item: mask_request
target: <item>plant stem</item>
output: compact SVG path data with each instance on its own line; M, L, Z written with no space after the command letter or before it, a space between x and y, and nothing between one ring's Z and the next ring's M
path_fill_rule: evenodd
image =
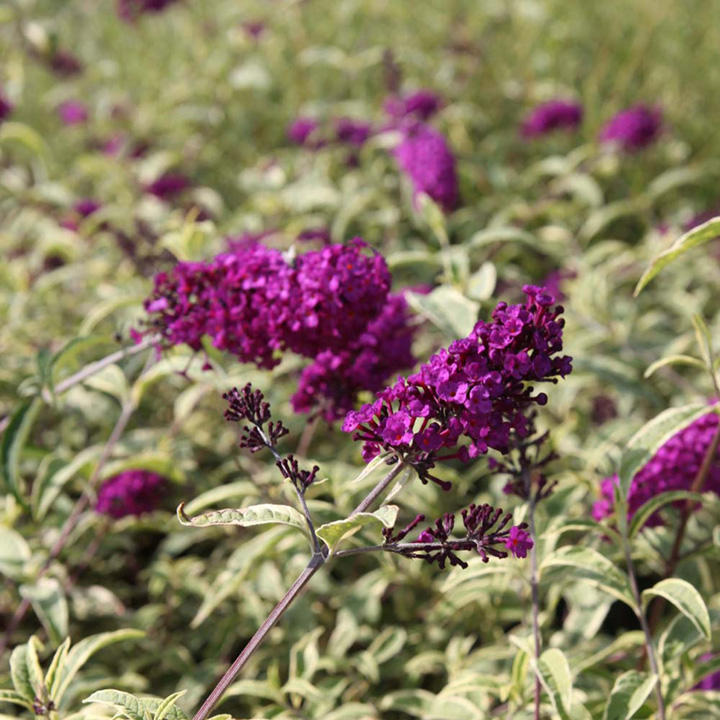
M68 377L56 385L54 390L55 394L59 394L95 374L104 368L122 359L139 353L150 347L154 343L154 338L147 338L138 344L133 346L121 349L97 361L90 363L74 374ZM45 388L43 391L43 398L49 402L49 392Z
M324 556L320 553L315 553L305 568L258 629L235 660L222 677L194 716L192 720L205 720L228 687L290 605L300 593L309 580L325 562Z
M192 720L205 720L221 697L237 675L261 644L269 632L300 593L310 579L326 561L326 556L324 552L316 549L305 569L270 613L229 668L218 682L194 716ZM405 466L402 462L398 462L391 472L381 480L351 514L350 517L367 509L387 487ZM307 510L302 494L298 492L305 511ZM312 536L318 542L316 537L313 529ZM278 454L270 447L274 455ZM382 545L376 548L381 549Z
M351 513L350 517L367 510L372 504L385 490L405 467L404 462L398 461L392 471L385 476L371 491L365 498Z
M523 472L525 479L525 487L528 500L528 520L530 535L533 541L530 551L530 575L532 618L532 628L534 644L534 655L536 668L539 668L539 663L541 652L541 638L539 622L539 595L537 549L537 537L535 523L535 512L537 497L532 486L532 475L527 467ZM542 687L539 677L536 671L534 689L534 720L540 720Z
M645 649L649 662L651 671L658 679L655 685L655 691L658 707L658 720L665 720L665 708L660 681L659 669L654 649L651 632L642 607L642 601L637 582L633 561L632 561L630 544L627 535L627 522L620 522L621 527L624 553L631 589L636 606L635 610L645 637ZM621 512L627 512L627 507L622 507Z

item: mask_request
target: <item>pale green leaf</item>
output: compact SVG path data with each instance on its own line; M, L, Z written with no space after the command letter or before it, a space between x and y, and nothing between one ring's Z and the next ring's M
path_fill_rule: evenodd
M635 288L634 295L637 296L652 279L664 268L686 252L715 238L720 234L720 217L715 217L683 234L666 250L656 257L642 275Z
M659 369L668 365L687 365L699 368L700 369L705 369L705 364L697 358L688 355L680 354L676 354L664 357L652 363L646 370L644 374L644 378L648 378L654 374Z
M188 690L182 690L172 694L161 700L153 716L153 720L164 720L174 706L176 701L185 694Z
M562 576L585 580L591 583L634 608L634 602L627 575L619 569L609 560L597 551L591 548L579 546L564 546L549 555L543 562L540 569L541 573L551 568L558 567L567 568L571 571Z
M498 242L505 242L514 241L533 246L537 246L537 239L531 234L517 227L508 226L506 227L493 227L482 230L474 234L468 242L469 247L480 247Z
M142 700L131 694L126 692L112 689L107 689L94 692L82 702L90 704L95 703L109 705L116 708L124 715L132 720L146 720L146 715L147 709Z
M50 695L56 706L59 706L67 689L79 670L83 667L90 657L101 649L114 643L132 639L138 639L144 637L145 633L141 630L129 629L124 629L93 635L82 640L69 650L65 663L55 677L53 684L49 689Z
M44 699L45 693L44 678L37 654L37 646L39 642L35 636L31 636L28 642L15 648L11 654L10 661L10 667L11 677L15 691L24 698L32 703L35 698Z
M58 645L68 633L69 613L66 597L58 580L53 578L42 578L33 585L24 585L20 587L20 593L23 598L29 600L35 612L49 636L52 643Z
M630 720L642 706L657 682L657 676L630 670L620 675L616 680L613 687L602 720Z
M538 671L539 677L557 712L563 717L569 717L568 713L572 704L572 679L569 664L563 652L557 648L549 648L542 653L538 662Z
M711 635L711 627L709 613L702 597L696 588L687 581L677 578L669 578L659 582L651 588L644 590L642 595L645 605L653 595L662 597L672 604L691 621L700 632L710 641Z
M479 301L483 301L489 299L492 295L495 289L497 280L497 271L495 265L491 262L486 262L481 265L479 269L468 278L466 291L469 298Z
M479 304L467 298L454 288L446 286L440 286L427 295L415 293L406 293L406 298L411 308L423 316L435 325L447 335L448 339L458 339L468 335L478 320Z
M0 474L7 491L11 493L23 507L27 507L22 488L19 467L20 456L40 405L39 398L23 402L13 413L3 434L0 444Z
M13 690L4 689L0 689L0 703L9 703L21 706L33 712L33 706L32 702L19 693Z
M628 536L631 539L642 529L651 515L664 505L684 500L693 500L697 502L702 502L702 494L682 490L664 492L656 495L642 505L634 514L631 521Z
M5 575L10 578L15 579L21 577L24 571L25 565L31 556L30 548L22 536L18 533L10 528L0 527L0 574Z
M317 528L316 532L318 537L324 541L332 553L336 551L341 542L349 537L365 526L372 525L378 529L389 528L394 526L399 508L394 505L384 505L374 512L370 513L358 513L345 519L326 523Z
M49 689L53 687L56 678L63 670L71 643L70 638L66 638L58 647L47 670L44 681L45 687Z
M182 502L177 510L178 518L182 525L200 528L214 526L237 526L246 527L269 524L279 524L288 525L299 529L306 533L308 529L304 516L292 506L275 504L260 504L238 509L228 508L208 511L193 517L188 517L184 511L184 505Z

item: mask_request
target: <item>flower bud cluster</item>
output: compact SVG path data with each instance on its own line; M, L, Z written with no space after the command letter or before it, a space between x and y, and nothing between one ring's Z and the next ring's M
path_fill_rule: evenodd
M446 513L436 520L434 524L421 532L413 543L396 546L424 517L420 514L405 528L393 536L393 529L383 531L386 546L394 546L392 550L408 557L423 559L430 563L437 562L440 568L444 568L447 561L452 566L468 567L467 563L458 556L458 552L469 551L477 553L484 562L488 562L490 557L504 558L511 554L516 557L525 558L533 543L526 529L527 523L508 527L512 518L511 514L487 504L478 505L472 504L461 512L465 533L461 538L452 536L456 518L455 513Z
M233 388L222 396L228 403L228 407L224 413L225 419L231 422L239 422L246 421L250 423L243 426L239 444L252 452L256 452L264 447L274 447L279 439L289 432L281 422L270 421L271 415L269 403L265 402L263 394L260 390L253 391L251 383L247 383L240 392L237 388ZM270 420L267 429L262 428Z
M628 495L628 513L631 518L643 504L658 494L669 491L690 490L698 474L718 428L719 419L717 414L713 412L701 417L669 439L633 478ZM619 482L618 475L603 479L601 486L601 497L593 506L593 517L599 521L612 514L614 502L614 488ZM720 495L720 454L715 454L703 486L700 491L710 491ZM659 515L655 512L646 523L649 527L662 524Z
M287 457L277 462L276 465L284 478L289 479L299 493L303 494L307 489L315 480L320 468L315 464L311 471L300 469L298 462L293 455L288 455Z
M532 428L528 413L534 404L544 405L547 399L544 393L535 394L530 382L555 381L571 372L571 357L557 355L562 349L562 306L553 306L554 298L539 287L525 285L526 302L521 305L498 304L490 322L479 321L468 337L456 341L436 354L414 374L381 391L374 402L347 414L343 427L346 432L354 432L354 439L364 441L363 456L368 461L384 450L393 452L415 467L422 480L439 481L427 472L436 461L453 457L465 460L484 454L490 447L503 453L509 452L512 433L521 439L527 437ZM454 454L442 456L438 452L455 449ZM469 442L460 446L461 439Z

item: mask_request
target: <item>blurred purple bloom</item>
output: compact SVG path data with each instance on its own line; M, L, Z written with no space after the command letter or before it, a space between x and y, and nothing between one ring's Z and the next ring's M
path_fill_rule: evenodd
M720 670L718 670L713 673L711 673L702 678L698 684L694 686L693 690L716 691L720 691ZM713 660L715 656L711 651L700 656L699 660L702 662Z
M614 143L626 152L634 152L646 147L656 140L662 130L662 111L657 107L651 107L640 104L632 107L618 113L605 124L600 133L599 138L602 143Z
M384 103L384 108L386 113L397 120L409 117L422 121L426 121L439 110L442 104L440 99L433 91L426 89L421 89L410 94L400 97L390 96Z
M324 227L317 228L309 228L304 230L298 234L297 239L298 241L303 242L318 241L325 245L329 245L331 242L331 238L329 229Z
M317 121L308 117L299 117L291 123L287 130L287 136L290 141L296 144L305 146L310 144L309 141L310 136L315 132L319 125Z
M372 132L372 126L366 122L346 117L336 120L335 127L336 137L339 142L349 144L355 147L361 147L367 140Z
M633 478L628 497L628 513L630 518L647 501L660 493L677 490L689 490L699 471L717 430L719 419L717 414L709 412L669 439ZM601 497L593 506L593 517L598 521L612 514L614 501L614 487L619 481L617 475L603 479L601 485ZM702 491L710 491L720 495L720 456L716 455L711 465ZM662 523L656 512L646 524L651 527Z
M571 131L577 129L582 120L583 112L582 106L578 103L560 99L555 99L537 106L524 120L521 127L521 133L524 137L531 138L538 137L560 129Z
M117 0L116 9L117 15L122 19L128 22L132 22L136 18L145 13L159 13L178 0Z
M83 65L77 57L69 51L58 49L50 57L48 63L53 72L58 75L67 77L78 74L83 71Z
M84 198L79 200L74 204L73 209L79 215L84 218L89 216L101 208L101 204L95 200L90 198Z
M410 129L406 129L403 139L393 152L399 166L410 178L414 187L415 194L426 193L446 211L454 210L458 200L458 187L454 157L443 135L426 124L418 124Z
M98 513L108 515L116 519L120 519L129 515L138 516L155 510L166 493L167 481L164 477L150 471L137 469L124 471L106 480L99 490L95 509Z
M163 174L145 187L145 191L162 200L170 200L185 190L190 187L190 181L184 174L168 172Z
M58 106L58 113L63 123L68 126L82 124L86 122L89 118L87 107L81 101L75 100L66 100Z
M242 23L242 27L248 35L254 39L258 39L265 30L265 23L261 21L247 21Z
M0 122L6 119L12 112L14 108L13 104L9 100L0 89Z

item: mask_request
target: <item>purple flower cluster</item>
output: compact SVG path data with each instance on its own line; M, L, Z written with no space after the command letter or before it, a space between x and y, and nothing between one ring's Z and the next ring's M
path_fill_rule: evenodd
M635 152L648 146L658 137L662 129L662 111L657 107L650 107L642 104L631 107L616 114L602 129L599 136L601 142L614 144L626 152Z
M512 433L521 438L527 437L532 426L526 412L535 404L544 404L548 397L543 393L535 394L530 382L555 381L571 372L571 357L557 355L562 349L563 307L553 306L554 298L539 287L525 285L526 302L522 305L497 304L490 322L479 321L468 337L456 341L436 354L414 374L379 393L376 401L346 415L343 430L354 433L354 439L364 441L363 456L368 461L384 450L393 452L415 467L423 481L432 480L446 489L449 485L428 473L436 461L456 457L462 460L476 457L492 448L502 453L509 452ZM454 454L439 456L439 451L454 449ZM466 445L457 446L463 436L470 442Z
M413 184L415 194L426 193L447 212L455 208L458 198L458 186L455 163L455 159L443 135L428 125L419 123L405 129L403 139L393 152L399 166L409 177Z
M411 118L422 121L426 121L431 117L441 108L442 104L440 99L433 91L426 89L421 89L410 94L400 97L392 96L385 100L384 107L386 113L396 120L402 120L406 118Z
M140 469L135 469L122 472L106 480L99 490L95 509L98 513L108 515L117 519L130 515L138 516L156 510L167 486L167 480L156 473Z
M694 686L693 690L710 691L716 691L720 690L720 669L714 672L709 674L702 678L698 684ZM700 656L699 660L702 662L706 662L712 660L716 657L711 651Z
M335 120L335 133L337 141L341 143L350 145L356 148L360 147L365 143L372 133L372 126L367 122L347 117L343 117Z
M288 127L287 132L287 136L290 141L298 145L305 146L312 146L310 138L317 131L319 124L315 119L307 117L297 117Z
M12 113L14 106L6 96L0 90L0 123L4 120Z
M172 172L168 172L159 176L152 182L145 186L145 191L164 201L172 199L190 187L190 181L184 174Z
M357 238L347 245L332 245L298 256L293 265L288 264L280 251L257 244L239 245L207 262L180 262L171 273L156 274L154 292L144 305L151 317L148 329L160 334L165 345L187 344L196 351L201 349L203 336L209 336L214 347L230 352L245 362L255 362L259 367L270 368L280 362L276 352L288 349L313 359L324 350L343 350L363 333L370 322L378 316L385 304L390 285L390 275L384 260L379 254L363 255L364 242Z
M60 226L73 231L78 231L80 221L90 216L101 208L101 204L97 201L91 198L82 198L73 205L71 213L60 221Z
M663 492L690 489L701 467L705 456L717 431L719 419L717 414L709 412L675 435L662 446L655 455L633 478L628 497L628 512L630 518L648 500ZM602 480L601 497L593 506L593 517L599 521L612 514L614 501L614 488L619 481L617 475ZM720 455L716 455L711 466L702 491L711 491L720 495ZM653 527L662 523L656 512L646 524Z
M85 104L77 100L67 100L60 104L57 109L59 117L64 124L69 126L83 124L88 120L89 114Z
M117 0L116 9L117 15L122 19L128 22L132 21L141 15L147 13L159 13L178 0Z
M536 138L560 129L571 131L577 129L582 120L583 112L582 106L576 102L560 99L554 99L537 106L524 120L521 127L521 134L527 138Z
M339 419L353 409L356 396L362 389L378 393L385 385L387 380L398 372L413 366L416 362L411 349L415 329L410 323L408 307L403 295L389 295L381 313L370 322L362 334L341 351L326 350L318 355L313 363L304 369L296 393L290 398L294 411L300 413L316 412L329 422Z
M74 54L69 51L61 49L56 49L49 57L47 61L51 70L58 75L68 77L81 73L83 69L82 63Z

